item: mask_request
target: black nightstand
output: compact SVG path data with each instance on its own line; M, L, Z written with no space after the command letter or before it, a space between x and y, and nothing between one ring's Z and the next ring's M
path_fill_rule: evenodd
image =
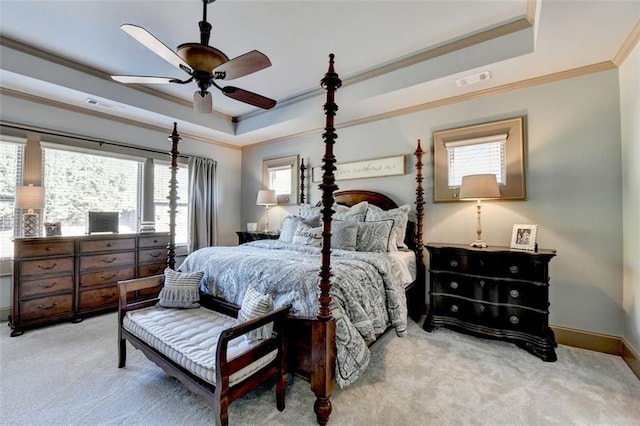
M555 255L555 250L540 250L536 252L513 251L506 247L473 248L465 245L431 243L426 245L430 255L430 271L429 312L424 324L424 330L430 331L441 326L481 337L510 341L546 361L553 361L557 359L555 352L556 343L554 334L548 325L549 307L549 281L548 264Z
M238 244L242 244L247 242L266 239L278 239L280 235L279 233L267 232L261 232L257 231L253 232L245 231L237 231L236 233L238 236Z

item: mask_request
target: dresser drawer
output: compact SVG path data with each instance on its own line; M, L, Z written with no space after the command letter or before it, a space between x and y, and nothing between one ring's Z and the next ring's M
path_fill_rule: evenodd
M167 249L163 248L158 248L154 249L143 250L139 251L139 263L155 263L166 262L168 256Z
M108 253L96 255L88 255L80 257L80 268L82 271L96 269L103 270L110 267L127 266L135 264L135 252L125 252L117 253Z
M131 266L117 269L112 269L87 273L82 273L80 276L80 287L88 287L100 285L105 285L111 283L116 283L121 280L126 280L134 278L135 267Z
M138 277L143 277L160 274L165 270L167 266L166 261L161 263L150 264L140 265L138 268Z
M99 289L83 291L79 292L79 310L94 310L116 306L119 299L119 291L117 286L110 286Z
M72 314L73 296L69 294L65 295L51 296L24 301L19 302L20 306L20 313L21 321L31 321L50 317L67 315L71 318Z
M113 239L81 240L79 248L80 253L87 253L105 251L112 251L135 250L135 238L120 238L118 239Z
M46 258L35 260L21 261L19 264L19 274L20 278L32 277L36 276L69 273L73 273L74 269L74 257L62 257L60 258Z
M466 323L473 331L473 325L485 327L481 332L498 337L505 337L509 330L539 336L544 336L548 327L547 320L547 314L517 307L484 303L446 296L435 297L434 315L453 318Z
M19 299L30 297L50 294L53 293L65 291L71 292L73 289L73 275L65 275L67 276L52 277L48 277L36 280L25 280L20 283L19 290Z
M160 236L156 235L157 236L139 237L139 248L143 249L153 247L166 247L169 243L169 235Z
M38 241L40 242L15 244L16 252L15 257L18 259L33 257L54 256L63 255L74 255L74 241Z
M489 276L501 278L507 278L543 282L548 282L547 269L547 262L540 261L530 254L516 253L502 253L499 257L494 254L489 252L485 253L464 252L455 250L444 250L440 255L432 257L431 265L431 269L435 271L446 271L462 273L481 276Z

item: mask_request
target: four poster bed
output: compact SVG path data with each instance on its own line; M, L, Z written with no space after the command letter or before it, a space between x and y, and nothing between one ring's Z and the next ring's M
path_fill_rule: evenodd
M422 229L423 210L422 167L423 152L419 140L416 152L416 180L415 221L408 221L409 205L399 206L387 196L373 191L337 191L334 173L336 169L333 148L336 137L334 119L338 107L333 99L342 82L334 69L334 54L329 59L329 68L320 84L326 91L323 172L321 201L315 206L304 205L291 242L281 234L280 240L260 240L233 247L207 247L191 253L179 267L182 272L202 271L200 304L206 307L222 299L240 306L247 287L252 284L259 292L272 295L274 309L287 305L291 306L286 323L288 343L288 367L290 372L309 381L316 398L314 409L318 423L327 424L332 409L330 399L336 383L343 386L355 381L368 363L370 347L384 334L394 330L399 337L406 334L407 313L417 322L422 314L425 298ZM336 240L346 233L358 231L358 245L363 241L360 235L378 225L387 236L388 250L364 251L336 246ZM169 268L175 267L174 232L174 219L170 219ZM300 232L304 218L303 210L310 216L319 215L320 224ZM178 137L175 128L172 137L172 169L175 173ZM170 217L175 211L175 179L170 185ZM306 167L302 161L300 201L305 202L304 186ZM371 231L370 241L378 241L372 235L379 231ZM310 244L299 244L301 236ZM370 213L375 220L366 220ZM332 227L336 234L332 242ZM352 220L358 214L361 220Z

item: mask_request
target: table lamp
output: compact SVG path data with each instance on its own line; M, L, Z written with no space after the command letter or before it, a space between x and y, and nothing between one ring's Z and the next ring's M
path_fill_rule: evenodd
M38 214L34 212L34 209L44 209L45 201L44 187L40 186L34 186L31 184L27 186L19 186L16 188L15 207L26 211L23 215L23 237L33 237L38 236L39 232L38 220L39 216Z
M269 207L273 205L277 205L277 199L275 190L259 190L258 192L256 204L265 206L266 224L263 232L270 232L269 225L269 219L268 215L269 211Z
M473 199L477 200L476 208L477 212L477 236L476 241L470 244L473 247L486 248L488 245L482 241L481 232L481 199L487 199L500 198L500 191L495 174L479 174L477 175L468 175L463 177L460 189L459 199L466 200Z

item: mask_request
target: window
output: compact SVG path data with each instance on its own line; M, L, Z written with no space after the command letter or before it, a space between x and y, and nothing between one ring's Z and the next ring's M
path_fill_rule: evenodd
M434 150L434 202L458 200L459 189L463 176L475 174L495 174L500 186L501 199L521 200L526 198L525 186L524 155L524 117L517 118L434 132L433 138Z
M88 211L115 211L119 213L119 233L137 232L140 208L140 198L143 164L142 160L137 160L116 155L110 156L103 153L92 153L87 150L81 152L66 150L53 144L42 143L43 149L43 182L45 189L45 220L49 222L60 222L63 235L78 235L86 232L86 220Z
M298 203L298 156L287 157L268 160L263 161L263 189L270 189L276 191L278 205L294 205Z
M156 231L169 232L169 201L167 197L169 196L169 184L171 177L171 171L169 162L154 160L154 195L155 227ZM175 236L175 245L186 245L188 236L188 164L179 164L176 176L177 180L177 193L178 197L177 204Z
M0 162L0 258L9 258L13 256L13 246L12 237L19 235L19 218L16 214L16 210L14 206L16 186L20 184L22 180L22 172L24 148L24 140L1 135L0 138L0 157L3 159Z

